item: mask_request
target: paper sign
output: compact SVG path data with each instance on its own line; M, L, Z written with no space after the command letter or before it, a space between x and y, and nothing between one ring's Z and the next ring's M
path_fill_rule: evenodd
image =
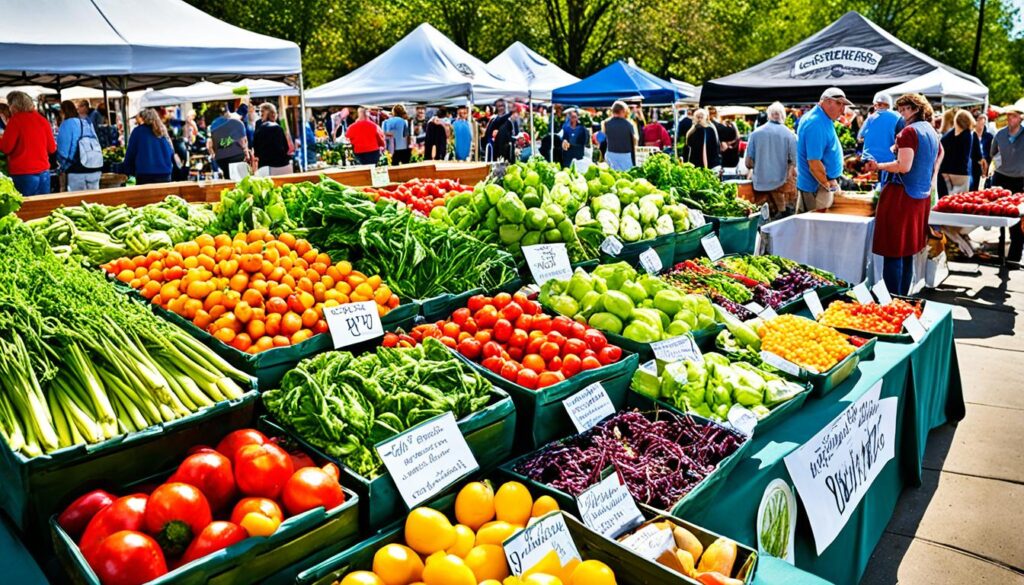
M667 528L660 527L653 524L648 524L622 541L622 544L644 558L654 560L671 547L675 545L673 531Z
M815 290L810 290L804 293L803 298L813 317L816 318L824 311L820 298Z
M694 209L688 209L688 215L690 223L690 229L694 229L702 226L706 224L706 221L703 214L700 210Z
M605 478L581 493L576 499L581 518L587 526L599 533L613 539L643 522L644 518L618 472L613 469Z
M551 243L523 247L522 251L535 281L540 287L550 279L566 280L572 277L571 264L564 243Z
M507 562L513 574L518 576L535 565L552 549L556 551L562 567L574 558L582 560L560 511L554 511L545 515L532 524L510 536L502 543Z
M908 332L915 343L919 342L924 338L926 331L920 320L913 313L912 315L907 316L903 323L903 328Z
M650 360L640 365L640 369L647 372L652 374L657 375L657 365L656 360Z
M727 414L727 419L732 427L747 436L752 436L758 421L757 416L751 411L739 403L734 403L730 408Z
M703 357L701 352L691 335L688 334L652 343L651 348L656 358L661 361L672 362L687 360L699 363L703 363Z
M608 416L615 413L615 409L606 391L600 382L596 382L587 386L579 392L562 401L567 411L578 432L584 432Z
M878 303L882 305L887 305L892 303L892 298L883 279L877 283L871 288L875 296L878 300Z
M388 185L391 183L389 175L389 169L385 166L375 166L370 169L372 187L377 188L383 187Z
M712 233L701 238L701 243L709 259L714 262L720 259L724 256L724 251L718 238L717 235Z
M661 259L656 251L652 248L648 248L639 255L639 261L641 265L647 273L656 275L662 270L663 266Z
M335 350L385 335L380 318L376 301L366 301L349 303L328 308L324 308L325 319L332 337Z
M784 480L777 478L768 483L758 509L757 522L758 546L759 552L780 558L795 565L795 537L797 509L796 499L789 485Z
M772 307L763 307L759 304L755 302L751 302L743 306L760 317L765 320L769 320L778 316L777 312Z
M880 399L882 384L881 380L810 440L786 457L785 463L806 510L819 556L833 542L887 462L894 458L896 425L897 397Z
M767 221L770 219L770 212L769 207L767 203L762 205L760 211L760 215L762 220Z
M614 236L609 236L604 240L600 246L601 251L610 256L617 256L622 250L623 246L622 242Z
M408 507L412 508L432 497L476 470L479 466L457 424L454 414L450 411L420 423L404 432L377 444L376 449Z
M923 309L921 317L919 319L922 325L929 331L941 318L941 312L935 303L926 302Z
M855 297L858 303L864 305L873 303L874 299L871 294L865 282L862 282L854 286L853 291Z
M763 350L760 353L762 360L772 366L782 371L790 374L794 376L799 376L803 369L798 365L783 358L774 353Z

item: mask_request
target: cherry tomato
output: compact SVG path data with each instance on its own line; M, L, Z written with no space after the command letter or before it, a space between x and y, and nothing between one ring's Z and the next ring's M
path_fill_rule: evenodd
M345 495L337 479L328 475L324 470L314 467L297 470L286 483L282 495L282 500L285 508L290 515L297 515L320 506L329 511L336 507L345 501Z
M506 361L503 365L500 371L500 375L504 378L510 381L515 382L517 378L518 372L522 368L516 362L510 361Z
M532 329L541 331L546 334L552 330L553 324L553 320L549 315L534 314L532 317Z
M500 311L501 316L509 321L514 323L518 318L524 314L522 307L518 304L513 302L504 306Z
M490 341L482 345L481 354L485 359L487 358L499 356L501 355L502 349L501 345L494 341Z
M617 362L621 357L622 351L619 347L612 345L607 345L598 352L598 359L602 365L606 365Z
M599 351L608 344L607 339L601 331L591 328L586 331L583 338L589 348L595 351Z
M563 355L581 355L586 351L588 351L587 343L581 339L573 338L566 341L562 351Z
M601 367L601 363L597 357L593 356L587 356L582 358L581 366L581 370L587 370L599 368Z
M555 343L550 341L546 341L539 346L539 353L546 363L560 354L560 347Z
M569 336L570 331L574 323L572 320L564 316L560 315L552 318L552 330L557 332L564 336Z
M481 343L477 340L473 338L469 338L459 343L457 347L460 354L472 360L475 360L479 358L481 354Z
M212 511L220 510L235 498L236 487L231 462L223 455L217 452L195 454L187 457L167 481L170 482L180 482L196 487L206 498Z
M230 433L221 440L217 445L216 450L226 457L233 463L236 452L242 447L250 444L261 445L268 442L268 438L260 432L254 429L240 429Z
M521 348L525 347L529 340L529 337L525 330L516 327L513 332L507 343L508 347Z
M568 378L580 372L582 368L582 358L576 355L568 354L562 360L562 366L561 371L566 378Z
M530 302L528 296L524 293L518 292L513 295L513 301L525 310L526 305Z
M496 308L492 305L486 305L474 314L473 318L480 328L485 329L493 327L498 319L498 313Z
M230 518L231 522L240 525L245 516L250 513L257 513L272 519L279 521L283 521L284 516L282 511L276 502L270 499L257 497L247 497L240 500L233 509Z
M498 356L492 356L484 359L481 365L487 369L495 373L500 375L501 368L504 364L504 359Z
M556 331L552 331L546 334L547 340L551 342L556 343L560 348L564 347L565 343L568 339L563 335Z
M458 338L461 331L461 327L457 324L453 322L448 322L443 325L442 329L443 335L454 338Z
M578 322L572 322L570 329L570 333L565 334L569 337L582 340L588 329L588 326Z
M526 353L531 354L538 353L541 345L546 342L544 336L537 336L535 337L531 337L524 350Z
M470 312L475 313L485 306L489 301L486 296L480 295L475 295L470 297L467 301L467 307Z
M209 504L200 490L189 484L174 482L161 485L150 495L145 514L145 528L148 533L154 535L163 550L173 557L181 555L195 536L199 534L213 520ZM251 449L258 449L262 446L250 446Z
M479 328L475 320L471 316L462 327L463 331L465 331L471 334L475 334L478 332Z
M534 317L526 314L522 314L515 320L514 324L515 328L528 331L532 329L533 325Z
M397 346L399 339L398 335L390 332L385 334L381 344L384 347L392 348Z
M115 533L123 530L140 531L144 529L146 508L149 497L140 493L119 498L112 503L96 513L87 525L79 543L83 556L92 564L91 556L103 540Z
M506 292L502 292L494 296L493 301L494 306L498 309L502 309L509 304L512 300L512 295Z
M474 338L482 344L489 343L492 339L492 334L491 330L485 330L483 331L478 331L474 334Z
M248 538L247 532L237 524L225 521L213 521L205 527L187 548L181 560L183 564L208 555L212 553L225 548Z
M470 309L466 307L462 307L454 311L451 316L451 321L452 321L462 327L470 317L472 313Z
M561 371L563 360L560 356L556 355L547 361L547 367L548 371Z
M241 493L250 496L260 496L274 499L279 495L285 483L294 471L291 459L283 449L272 443L262 445L249 445L242 448L237 453L234 467L236 483Z
M93 490L84 494L72 502L58 517L58 522L68 535L77 540L94 516L100 511L115 502L114 496L103 490Z
M531 353L523 357L522 363L524 367L533 370L539 374L546 370L546 363L542 356L536 353Z
M508 342L513 332L513 325L509 320L502 318L498 318L493 325L493 336L496 341L503 343Z
M99 543L93 556L89 563L103 585L140 585L155 579L167 573L167 567L164 555L156 541L148 535L132 530L121 530L109 536Z
M565 380L561 372L543 372L538 377L537 387L541 388L553 385Z
M525 354L523 348L509 348L507 354L508 358L516 361L520 361Z
M531 389L535 389L537 388L539 376L535 371L525 368L524 368L517 373L516 383L521 386Z

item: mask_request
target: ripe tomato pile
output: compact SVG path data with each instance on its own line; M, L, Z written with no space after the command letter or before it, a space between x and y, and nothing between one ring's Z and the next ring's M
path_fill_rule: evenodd
M435 337L464 356L508 380L530 389L536 389L556 384L584 370L594 369L619 361L622 356L622 348L609 344L603 332L563 316L552 317L542 313L540 304L521 294L500 293L492 297L479 295L468 298L467 306L454 311L448 320L414 327L409 334L417 343L425 337Z
M358 271L347 261L333 263L328 255L314 250L307 241L284 232L275 238L267 229L238 234L233 238L227 235L202 235L191 241L177 244L173 250L152 251L146 256L119 259L102 266L119 280L139 290L144 298L183 317L223 342L239 350L254 354L271 348L296 344L328 330L322 309L353 302L374 300L382 317L401 302L378 275L368 276Z
M103 583L144 583L157 578L175 568L251 537L270 536L286 518L322 506L329 511L345 502L345 495L339 483L339 468L331 462L319 469L305 452L287 452L273 440L254 429L241 429L228 434L214 449L204 446L195 447L172 475L148 494L139 492L119 498L102 490L94 490L79 497L58 517L58 523L78 544L83 556Z
M792 315L783 315L764 322L760 327L758 332L762 339L761 349L775 354L801 367L822 373L827 371L856 350L846 336L827 326L803 317Z
M416 178L392 188L382 189L367 188L366 192L373 194L376 200L383 198L395 200L405 204L414 210L424 215L429 215L432 208L442 206L448 194L472 191L473 187L461 184L457 181L449 179L422 179Z
M1021 205L1024 204L1024 193L1013 194L1008 190L997 186L989 189L946 196L939 199L934 209L940 212L1010 217L1020 217L1022 213Z
M866 305L853 302L838 301L831 304L818 318L819 323L832 327L839 327L875 333L892 334L898 334L902 329L904 320L913 313L919 318L922 314L921 305L915 305L901 299L894 299L891 304L883 305L872 303Z

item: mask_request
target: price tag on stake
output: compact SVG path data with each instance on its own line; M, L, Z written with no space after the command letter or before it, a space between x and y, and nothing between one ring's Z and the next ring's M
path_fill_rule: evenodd
M401 496L410 509L425 501L480 468L458 426L454 414L450 411L420 423L404 432L377 444L376 449L396 485Z
M770 212L769 207L767 203L762 205L760 211L760 215L762 220L767 221L770 219Z
M798 365L783 358L774 353L763 350L760 353L762 360L772 366L782 371L790 374L794 376L798 376L801 374L802 368Z
M853 291L855 297L858 303L865 305L875 302L865 282L862 282L854 286Z
M673 531L653 524L648 524L622 541L622 544L644 558L652 561L657 559L664 552L675 545Z
M582 560L565 522L564 517L560 511L553 511L543 516L522 530L516 532L502 543L506 559L512 573L518 577L535 565L551 550L555 550L563 567L574 558Z
M892 303L892 298L883 279L877 283L871 288L880 305L887 305Z
M696 209L688 209L688 215L690 223L690 229L694 229L702 226L706 224L706 221L701 211Z
M609 236L604 240L600 246L601 251L610 256L618 256L623 247L622 242L614 236Z
M365 301L344 304L324 309L324 314L332 339L335 349L345 347L383 336L384 332L380 318L376 301Z
M663 266L662 262L656 251L652 248L648 248L639 255L639 261L641 265L648 274L656 275L662 270Z
M811 290L804 293L803 298L812 315L816 319L824 310L820 298L815 290Z
M911 314L903 321L903 328L908 332L915 343L919 342L924 338L926 331L920 320L915 315Z
M777 312L772 307L763 307L759 304L755 302L751 302L743 306L760 317L765 320L769 320L778 316Z
M615 413L615 408L601 382L596 382L589 385L579 392L562 401L562 402L578 432L583 432L589 429L605 418Z
M377 188L383 187L388 185L391 183L389 175L389 169L385 166L375 166L370 169L372 187Z
M640 369L647 372L657 375L657 365L656 360L650 360L640 365Z
M651 347L656 359L666 362L674 362L686 360L693 361L697 363L703 363L703 357L701 351L690 334L675 337L665 340L651 343Z
M714 262L722 258L725 254L717 235L712 233L701 238L701 243L709 259Z
M597 532L610 538L614 538L642 523L644 519L633 498L624 483L620 474L613 467L605 472L605 477L596 484L582 492L576 499L581 518L585 524Z
M740 404L734 403L730 408L727 414L727 420L735 429L749 437L753 435L754 429L758 422L757 416L752 411Z
M936 303L926 302L923 309L922 314L919 320L926 330L930 330L941 318L941 314Z
M550 243L523 247L522 250L534 280L539 287L550 279L565 280L571 278L573 271L564 243Z

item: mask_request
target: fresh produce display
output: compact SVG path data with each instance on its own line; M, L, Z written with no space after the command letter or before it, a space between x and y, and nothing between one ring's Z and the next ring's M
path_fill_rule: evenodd
M709 585L742 585L748 569L747 565L736 567L737 555L737 543L721 536L710 544L706 549L695 534L686 528L669 519L663 519L646 523L624 535L620 536L618 540L629 549L633 543L643 541L650 537L648 532L660 533L666 530L672 534L670 539L666 533L665 540L670 543L655 561L683 575Z
M605 237L615 236L623 242L630 243L688 230L690 226L688 207L676 203L672 195L660 190L647 180L617 173L600 165L590 166L585 175L589 196L588 204L577 212L574 219L578 229L593 226L595 220L604 237L595 243L598 247Z
M0 218L5 216L18 210L23 202L23 197L17 190L12 179L1 172L0 173Z
M190 204L176 196L169 196L162 202L134 208L123 205L113 207L99 204L83 203L78 206L61 208L44 217L25 222L48 241L55 253L62 257L79 257L88 264L95 266L123 256L144 255L151 251L169 248L175 244L195 238L213 225L218 218L206 204Z
M978 215L1010 217L1019 217L1024 215L1024 193L1014 194L1005 188L995 187L988 189L945 196L939 199L933 211L949 213L958 213Z
M735 184L722 183L717 174L711 169L696 167L689 163L680 162L663 153L656 153L645 160L644 164L633 168L629 173L635 177L642 177L658 188L667 191L674 191L681 204L702 211L705 215L719 217L745 217L757 211L757 207L745 200L738 197Z
M495 491L489 482L476 481L465 485L457 495L454 508L455 525L442 511L426 506L415 508L406 516L401 540L384 545L374 553L371 568L351 571L334 584L339 585L409 585L415 583L426 585L490 585L503 583L509 585L615 585L615 575L607 565L595 560L573 560L563 566L554 549L533 566L526 569L521 578L511 577L503 546L504 540L523 529L529 521L558 510L557 502L544 495L534 500L526 486L514 481L504 483Z
M396 186L378 189L374 188L367 188L363 190L372 195L374 200L387 199L397 201L425 216L430 215L432 208L444 205L446 198L465 192L472 192L473 188L450 179L431 179L425 180L416 178Z
M374 447L377 443L430 418L448 411L461 418L486 406L492 399L492 385L462 362L437 340L428 338L415 347L380 347L374 352L356 356L349 352L333 351L303 360L280 381L280 388L263 394L263 404L275 420L310 444L343 463L363 477L372 478L383 472L382 463Z
M349 189L325 177L318 183L306 183L285 184L277 187L272 179L246 175L234 188L222 190L220 201L213 207L217 217L217 231L223 233L247 232L256 229L266 229L276 233L284 231L300 234L297 230L305 225L303 221L306 209L316 201L320 201L326 192Z
M630 492L636 500L659 509L669 509L716 469L717 465L738 449L747 438L716 423L705 423L688 416L682 416L663 410L655 415L632 411L619 412L584 433L548 445L520 461L513 470L531 479L576 496L599 481L603 470L612 464L621 473Z
M317 468L308 456L300 452L290 453L255 429L241 429L228 434L214 449L200 445L182 462L166 481L148 493L140 492L118 497L101 490L88 491L70 504L58 518L59 524L78 545L83 555L103 585L147 582L181 566L252 537L267 536L275 532L284 520L318 507L330 510L344 503L346 496L339 482L339 469L333 463Z
M656 373L639 368L633 376L632 389L653 400L663 400L685 412L692 412L706 418L721 421L727 420L729 410L735 403L744 406L760 419L769 415L774 408L796 397L805 387L743 361L734 361L720 353L703 353L703 363L687 360L660 365Z
M816 318L821 324L837 328L852 329L865 332L885 334L899 334L903 328L903 322L912 314L920 318L922 314L922 308L921 303L912 303L898 298L886 305L880 305L876 303L862 304L854 302L838 301L832 303Z
M704 296L683 294L655 275L641 274L625 262L598 266L591 274L578 268L569 280L549 280L542 286L539 300L544 306L561 315L567 316L605 332L619 335L638 343L649 343L707 329L715 324L715 314L711 302Z
M414 327L410 334L417 342L432 337L494 373L529 389L543 388L563 381L582 371L601 367L620 361L622 349L609 343L603 333L594 328L562 316L552 317L542 313L540 305L523 294L498 293L492 297L476 295L469 298L465 307L455 310L448 320Z
M43 239L12 215L0 220L0 254L5 260L0 268L0 403L0 434L12 450L30 458L74 445L91 444L187 416L220 401L238 398L245 393L239 382L248 383L250 379L183 331L155 317L146 307L116 292L99 273L57 259Z
M351 302L375 301L382 317L399 304L399 299L378 275L368 276L358 271L347 261L333 263L328 255L318 252L305 240L284 232L276 238L263 228L231 237L222 234L215 237L207 234L169 249L131 258L125 257L105 264L103 268L118 280L138 290L146 299L183 317L221 341L241 351L254 353L299 343L328 330L323 309Z
M761 323L758 327L758 333L761 338L760 350L773 353L812 372L826 372L855 351L856 347L842 334L829 327L806 318L794 315L782 315Z

